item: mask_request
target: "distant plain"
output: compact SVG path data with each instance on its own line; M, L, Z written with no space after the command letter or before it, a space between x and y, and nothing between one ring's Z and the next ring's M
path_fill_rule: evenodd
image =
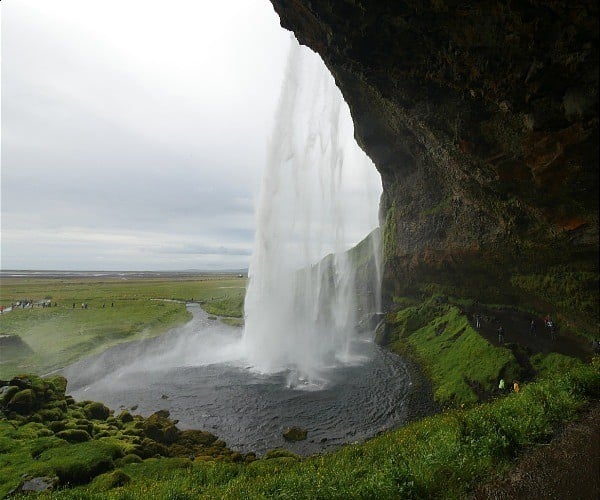
M19 336L23 342L17 346L0 345L0 378L6 378L19 373L30 372L44 374L59 369L84 357L98 353L116 344L144 339L159 335L191 318L184 303L192 301L201 303L208 313L224 317L227 322L241 322L246 279L237 275L154 273L147 277L139 275L124 277L111 276L61 277L2 277L0 291L0 305L7 307L20 301L31 301L34 307L18 308L0 315L0 335ZM52 307L41 307L42 301L50 301Z

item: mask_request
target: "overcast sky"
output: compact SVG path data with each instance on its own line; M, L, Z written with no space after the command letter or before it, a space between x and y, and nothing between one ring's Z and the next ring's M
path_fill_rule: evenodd
M290 40L268 0L170 0L3 0L1 4L2 28L2 216L1 269L165 270L242 268L248 266L255 227L254 209ZM373 218L364 216L363 198L378 194L378 181L372 176L358 183L356 198L357 223L353 237L356 241L370 229Z

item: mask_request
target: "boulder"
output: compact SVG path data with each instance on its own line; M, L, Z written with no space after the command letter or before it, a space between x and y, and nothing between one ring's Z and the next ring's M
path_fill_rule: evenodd
M16 392L10 400L7 405L7 409L10 411L14 411L21 414L26 414L30 412L34 407L35 403L35 394L32 389L24 389Z
M283 437L288 441L301 441L306 439L307 435L307 430L299 427L292 426L287 428L283 432Z
M110 409L101 403L97 402L90 402L83 408L87 418L99 420L105 420L109 417L110 413Z

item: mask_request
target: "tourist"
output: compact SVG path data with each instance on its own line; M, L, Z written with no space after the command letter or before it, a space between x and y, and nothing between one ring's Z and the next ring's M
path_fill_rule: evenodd
M503 393L505 390L505 382L503 378L501 378L499 382L498 388L500 393Z
M501 324L497 331L498 335L498 342L501 346L503 344L504 340L504 330L502 326Z
M530 323L530 334L533 336L537 335L536 334L536 329L535 320L532 319Z
M556 340L557 336L557 328L554 322L550 322L550 336L551 340Z
M475 317L475 323L476 329L480 329L481 324L480 322L481 318L479 314L476 314Z
M515 393L519 393L520 391L520 386L519 382L515 380L513 383L513 390Z

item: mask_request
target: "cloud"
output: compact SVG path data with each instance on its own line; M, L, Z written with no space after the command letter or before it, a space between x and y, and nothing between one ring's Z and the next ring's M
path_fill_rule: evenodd
M195 2L172 0L166 10L163 1L108 0L101 2L22 0L4 3L2 11L2 223L1 268L60 269L153 269L247 267L255 226L254 208L284 69L290 34L279 27L279 20L269 3L262 0L233 0L226 2Z

